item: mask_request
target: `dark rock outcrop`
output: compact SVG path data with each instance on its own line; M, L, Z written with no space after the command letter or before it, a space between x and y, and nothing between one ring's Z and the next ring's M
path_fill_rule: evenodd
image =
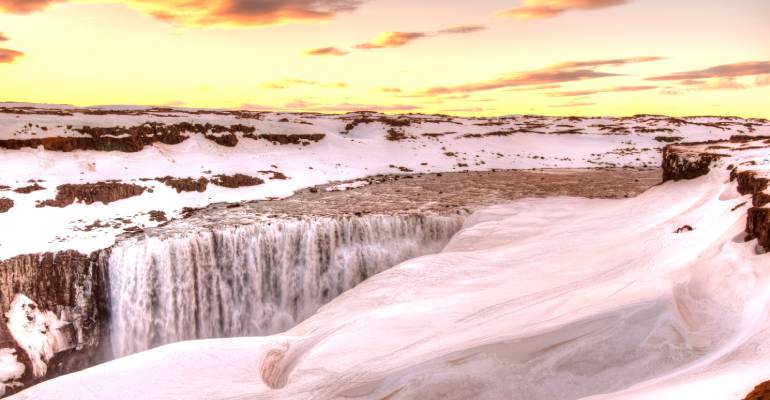
M233 175L218 175L214 177L211 181L212 184L228 188L235 188L260 185L264 183L263 179L242 174L235 174Z
M15 150L23 148L36 148L41 146L46 150L68 152L80 150L135 152L141 151L144 147L157 143L172 145L178 144L188 139L188 134L200 134L221 145L228 146L235 146L238 140L235 133L252 134L256 128L238 124L229 126L183 122L175 124L166 124L154 122L147 122L140 125L127 127L96 127L86 126L71 129L85 136L60 136L40 138L0 140L0 148Z
M186 192L191 192L195 191L200 192L205 192L209 183L208 179L204 177L201 177L197 179L191 178L176 178L168 176L161 178L157 178L157 180L175 189L177 193Z
M664 148L662 165L663 171L663 181L690 179L694 179L707 174L710 170L712 163L727 155L722 154L693 151L687 147L675 145L669 145Z
M10 210L14 205L14 201L10 199L6 198L0 198L0 213L4 213Z
M86 204L92 204L96 202L101 202L104 204L108 204L112 202L140 195L147 189L140 185L115 182L98 182L87 184L66 184L58 186L56 198L43 201L38 203L36 207L65 207L72 204L76 201L81 201Z
M770 381L766 381L756 386L743 400L770 400Z
M325 134L320 133L318 134L259 134L255 135L251 134L244 134L245 137L257 140L261 139L269 141L274 144L283 145L295 145L299 144L304 145L308 145L313 142L318 142L325 138Z
M14 192L24 194L28 194L34 192L34 191L45 190L45 188L41 186L37 183L33 183L33 184L28 186L20 187L14 190Z

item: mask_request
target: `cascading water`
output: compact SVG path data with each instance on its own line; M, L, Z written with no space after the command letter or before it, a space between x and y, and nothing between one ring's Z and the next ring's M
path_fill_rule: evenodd
M322 217L310 219L272 219L241 226L173 234L167 237L143 236L126 239L113 248L109 262L109 274L111 293L112 344L115 356L122 356L180 340L222 337L266 335L286 330L309 316L325 303L369 277L413 257L438 252L461 227L465 213L443 215L433 214L372 215L359 217Z

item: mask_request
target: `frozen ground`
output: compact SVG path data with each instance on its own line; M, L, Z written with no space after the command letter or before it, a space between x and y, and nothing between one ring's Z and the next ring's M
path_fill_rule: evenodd
M264 113L208 110L119 108L81 108L3 103L0 110L0 227L0 260L20 254L71 249L87 252L110 246L118 234L161 224L160 211L169 219L179 216L184 207L199 207L218 202L235 202L287 196L300 189L329 182L355 180L379 174L543 168L634 167L659 167L661 147L670 141L723 139L735 134L770 135L770 123L764 120L706 117L680 119L656 116L641 116L630 118L563 118L528 116L476 119L428 115L387 116L373 113L356 113L340 115ZM76 196L74 203L63 207L43 203L57 198L59 185L107 182L135 185L140 193L104 205L98 195L92 203ZM233 188L210 183L204 190L178 191L156 179L166 177L214 181L218 175L238 174L260 179L264 183ZM204 130L196 133L180 130L178 138L132 137L129 128L146 127L148 123L170 126L196 124ZM110 143L129 140L118 147Z
M481 399L740 398L770 373L770 352L766 340L770 324L766 310L770 285L765 256L757 253L755 241L743 241L748 197L740 195L723 167L695 180L664 183L635 198L620 200L566 198L527 199L488 208L474 214L441 253L411 260L370 279L331 302L309 319L279 336L184 342L129 356L104 365L42 383L17 395L14 399L303 399L360 398Z

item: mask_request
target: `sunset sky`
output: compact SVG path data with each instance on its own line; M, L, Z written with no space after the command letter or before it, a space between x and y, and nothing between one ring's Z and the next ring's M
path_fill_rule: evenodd
M335 112L359 110L394 112L435 112L464 115L544 114L549 115L628 115L645 112L675 115L729 115L770 118L770 0L181 0L0 0L0 100L83 105L124 104Z

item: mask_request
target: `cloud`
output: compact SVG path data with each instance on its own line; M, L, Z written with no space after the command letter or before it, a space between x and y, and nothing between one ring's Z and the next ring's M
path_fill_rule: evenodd
M554 97L571 97L588 96L601 93L635 92L652 90L658 88L658 86L644 85L638 86L620 86L603 89L588 90L568 91L550 93L547 95Z
M477 113L485 111L485 109L480 107L471 107L467 108L463 108L447 109L441 110L441 112L452 113Z
M678 88L670 87L663 87L658 93L661 95L674 96L683 95L685 92Z
M399 47L403 46L411 42L428 36L428 34L424 32L383 32L370 42L359 44L353 47L360 49L375 49Z
M746 89L752 86L751 85L742 83L738 81L733 77L720 77L707 80L702 84L695 87L699 90L731 90Z
M10 39L2 33L0 33L0 41L7 41Z
M763 76L758 76L755 80L755 86L757 87L770 86L770 75L761 75Z
M592 10L622 5L630 3L630 0L524 0L523 6L502 12L499 15L524 19L541 18L551 18L566 12L576 10Z
M259 86L264 89L273 89L278 90L301 86L318 86L324 88L347 88L348 84L344 82L329 82L325 83L317 81L304 79L292 78L286 78L284 79L263 83Z
M316 85L320 83L316 81L292 78L288 78L275 81L263 83L260 87L267 89L286 89L290 87L296 86L311 85Z
M568 102L570 103L566 103L557 105L553 105L550 107L559 108L564 108L583 107L592 106L596 104L597 103L589 102Z
M325 47L319 48L309 50L304 54L312 56L343 56L349 54L349 52L340 49L335 47Z
M550 84L548 85L544 85L524 87L518 87L506 89L505 91L509 92L528 91L535 91L544 90L557 89L562 87L562 85L556 84Z
M602 60L574 61L561 63L550 66L555 69L584 68L590 68L604 66L610 66L617 67L635 63L643 63L663 60L666 58L660 57L634 57L630 58L614 59Z
M687 81L714 78L724 78L755 75L770 74L770 61L757 61L755 62L747 62L731 64L727 64L699 70L679 72L666 75L647 78L647 80L654 81L671 81L675 80L682 81Z
M9 13L24 14L42 10L49 5L54 3L63 1L65 0L0 0L0 11Z
M378 91L384 93L401 93L402 91L402 89L395 87L382 87L384 88L379 88Z
M4 49L0 48L0 63L11 63L15 62L19 58L23 57L24 53L17 51L8 49Z
M241 105L242 109L265 111L274 110L297 111L332 112L374 111L382 112L395 111L411 111L421 109L421 107L413 105L398 104L392 105L378 105L355 103L349 103L345 102L341 103L328 105L302 100L296 100L286 103L282 106L268 106L246 103Z
M465 34L472 33L487 29L487 26L475 25L462 25L443 29L437 32L439 34Z
M550 68L541 70L517 73L491 80L455 86L445 87L435 87L427 89L422 93L425 95L435 95L455 93L463 93L492 90L510 87L516 87L540 85L547 85L559 83L618 76L618 74L609 73L598 71L591 69L555 69Z
M100 2L120 2L143 13L165 22L194 27L217 26L261 26L308 22L320 22L332 19L339 13L355 11L365 0L93 0ZM67 0L0 0L0 11L15 13L28 13L41 10L50 4Z

